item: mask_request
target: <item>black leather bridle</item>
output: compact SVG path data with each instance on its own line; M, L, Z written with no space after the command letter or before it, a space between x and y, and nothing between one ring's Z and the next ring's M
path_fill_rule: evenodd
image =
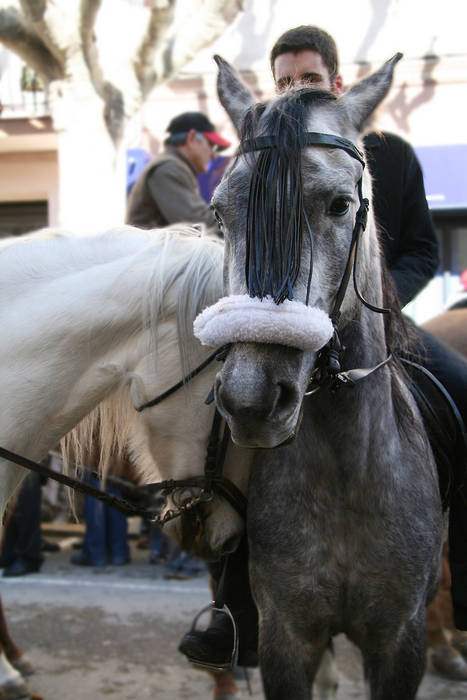
M353 387L357 383L388 363L392 358L391 354L380 363L373 367L341 371L342 348L337 329L341 314L341 308L352 274L354 290L361 303L374 312L388 314L390 309L378 307L365 300L358 288L356 272L358 259L358 252L361 235L366 227L370 201L362 195L362 176L358 179L357 188L359 199L359 207L356 214L347 260L343 275L335 297L333 307L329 315L335 329L331 340L319 351L306 396L311 395L323 388L334 390L340 386ZM300 145L342 149L365 168L364 154L350 140L336 135L317 132L306 132L301 136ZM242 144L242 153L272 148L280 148L279 138L273 136L262 136L245 140ZM303 218L307 227L312 246L313 239L311 227L305 211ZM313 260L311 258L306 299L308 304Z

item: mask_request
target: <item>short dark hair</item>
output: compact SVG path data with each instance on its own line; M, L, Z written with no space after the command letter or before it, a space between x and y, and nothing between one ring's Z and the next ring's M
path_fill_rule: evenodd
M332 81L337 74L339 69L339 64L337 47L333 37L324 30L318 27L310 25L302 25L284 32L276 41L270 53L270 63L272 72L274 76L274 62L278 55L290 52L296 54L305 50L309 50L317 52L321 57L329 72Z

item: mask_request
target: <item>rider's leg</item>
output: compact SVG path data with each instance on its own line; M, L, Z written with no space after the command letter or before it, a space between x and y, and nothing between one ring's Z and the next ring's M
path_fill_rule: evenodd
M230 554L225 575L223 589L223 600L230 610L237 625L239 640L239 649L238 664L242 666L257 666L258 620L257 610L251 595L248 573L248 551L246 535L235 553ZM227 615L214 612L210 626L205 630L190 630L183 638L178 649L191 660L229 666L232 655L234 637L232 623ZM222 571L222 563L210 567L210 573L218 584Z
M454 619L456 627L461 630L467 630L467 467L464 447L459 449L459 463L451 465L454 481L450 500L449 525L449 556L452 580L451 590L454 609ZM458 353L434 336L423 329L418 329L421 335L424 347L421 351L423 358L423 364L443 385L450 395L457 407L465 426L467 425L467 361Z

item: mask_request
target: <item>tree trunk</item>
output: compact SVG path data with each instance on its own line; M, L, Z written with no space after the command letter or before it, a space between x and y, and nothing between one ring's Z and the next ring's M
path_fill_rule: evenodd
M81 230L94 230L112 225L123 223L125 211L126 173L126 156L124 142L117 148L112 141L103 119L103 101L83 83L76 85L65 82L59 82L50 98L53 121L58 135L59 183L59 201L58 226Z

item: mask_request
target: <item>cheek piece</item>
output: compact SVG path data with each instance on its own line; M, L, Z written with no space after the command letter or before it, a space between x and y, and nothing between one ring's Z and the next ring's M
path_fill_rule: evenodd
M215 304L205 309L194 321L194 333L203 345L216 347L235 342L273 343L296 348L307 351L318 351L329 341L333 334L333 325L327 313L316 307L309 307L299 301L286 299L280 304L276 304L271 297L257 298L246 295L232 295L221 299Z

